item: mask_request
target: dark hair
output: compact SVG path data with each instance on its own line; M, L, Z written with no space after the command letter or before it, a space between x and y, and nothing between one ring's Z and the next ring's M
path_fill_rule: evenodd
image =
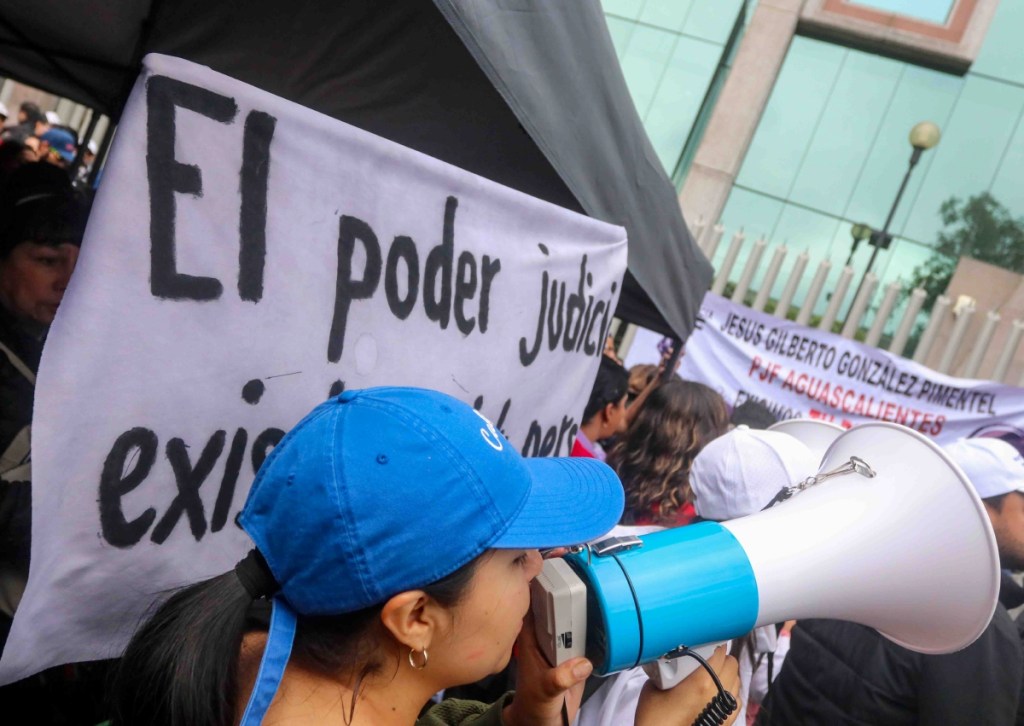
M14 139L5 139L0 145L0 188L4 188L7 184L7 180L15 169L25 164L22 155L26 146L19 141Z
M583 415L583 424L587 423L610 403L619 403L627 393L629 376L624 367L607 356L602 354L598 370L590 396Z
M764 403L752 399L748 399L734 408L730 418L730 423L736 426L746 425L749 429L761 430L766 429L778 421L777 417Z
M26 122L36 123L47 121L46 116L38 105L34 102L26 101L21 104L19 108L20 111L26 115Z
M998 513L1001 513L1006 499L1007 499L1009 492L982 499L982 502L989 507L993 509Z
M706 444L727 430L728 412L723 398L706 385L676 378L668 381L652 391L624 436L612 449L606 462L615 469L623 483L626 501L622 522L629 525L656 515L657 523L673 523L677 509L691 498L688 477L693 460Z
M55 245L66 243L80 245L85 225L85 205L75 196L67 173L45 161L22 165L12 173L5 186L0 204L0 257L6 257L15 246L24 242Z
M174 593L133 636L112 679L112 722L117 726L168 726L184 724L191 726L228 726L235 723L238 703L239 664L243 635L262 626L250 617L254 602L234 570ZM329 675L367 675L384 665L373 658L373 635L381 635L380 605L341 615L298 616L296 633L291 659L312 671ZM421 589L441 605L451 608L466 594L480 557L439 581Z

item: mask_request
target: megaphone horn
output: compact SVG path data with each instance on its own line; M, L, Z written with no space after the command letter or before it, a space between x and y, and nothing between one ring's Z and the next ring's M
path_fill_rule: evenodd
M799 418L780 421L768 427L768 430L784 433L794 437L806 445L820 462L830 445L845 431L842 427L835 424L817 419Z
M894 423L867 423L841 434L826 451L819 474L788 500L753 515L722 523L706 522L649 534L612 547L608 554L590 551L569 555L561 566L578 576L586 588L586 632L575 635L601 674L652 661L680 645L696 646L735 638L758 626L801 618L833 618L865 624L904 647L923 653L947 653L966 647L985 630L995 609L999 583L999 559L988 515L969 480L938 446L916 432ZM561 644L573 640L541 616L537 622L542 635L561 635Z
M972 643L988 625L995 607L999 584L999 559L990 519L968 478L940 447L916 432L897 424L866 423L840 435L827 450L820 469L826 471L843 465L852 458L863 459L876 473L875 478L841 477L802 492L783 505L724 524L748 554L758 583L759 608L757 625L797 618L820 617L848 620L871 626L894 642L924 654L956 651Z

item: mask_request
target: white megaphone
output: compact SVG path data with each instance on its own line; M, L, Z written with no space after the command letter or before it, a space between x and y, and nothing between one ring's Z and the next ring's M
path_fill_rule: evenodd
M796 418L780 421L770 426L767 430L780 432L792 436L807 446L820 462L831 445L846 429L832 423L816 419L804 418Z
M949 653L966 647L985 630L995 609L1000 577L998 554L988 515L968 478L937 445L908 428L888 423L866 423L842 434L829 446L817 476L793 485L790 498L753 515L723 523L708 522L598 543L557 560L548 560L534 587L533 607L540 644L553 664L585 654L600 675L650 662L685 646L698 646L737 638L758 626L803 618L835 618L869 625L894 642L920 653Z

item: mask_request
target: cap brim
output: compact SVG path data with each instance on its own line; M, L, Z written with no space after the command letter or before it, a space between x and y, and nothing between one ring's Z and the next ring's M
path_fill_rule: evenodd
M523 460L533 480L531 491L523 507L508 528L491 546L500 549L521 548L534 549L582 543L605 534L619 522L624 506L624 492L620 481L614 471L604 463L594 459L581 457L577 458L534 458Z

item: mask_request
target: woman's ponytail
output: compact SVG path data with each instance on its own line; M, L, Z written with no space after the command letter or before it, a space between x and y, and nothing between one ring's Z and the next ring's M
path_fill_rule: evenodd
M236 720L239 654L250 607L254 599L274 593L273 579L260 555L254 550L235 570L186 588L172 595L135 634L123 655L113 683L112 701L114 726L170 726L180 724L195 726L228 726Z

